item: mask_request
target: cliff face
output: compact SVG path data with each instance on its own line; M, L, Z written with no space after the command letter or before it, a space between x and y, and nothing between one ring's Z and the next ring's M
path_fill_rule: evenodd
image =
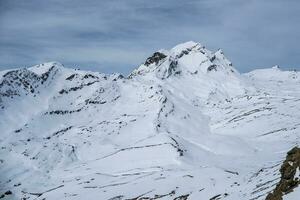
M296 147L293 148L293 149L288 152L286 158L283 163L280 169L281 177L280 181L279 182L276 186L276 187L272 193L268 194L266 200L283 200L283 196L294 191L292 190L299 186L300 180L299 172L300 168L300 148Z

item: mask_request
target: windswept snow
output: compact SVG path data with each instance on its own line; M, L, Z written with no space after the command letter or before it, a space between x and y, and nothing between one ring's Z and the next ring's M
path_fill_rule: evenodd
M203 45L193 42L188 42L177 46L169 50L160 50L125 78L118 74L108 75L65 68L57 62L46 63L28 68L1 72L0 93L0 128L1 132L0 171L0 195L5 199L93 199L114 200L137 199L165 199L188 200L211 199L247 200L264 199L280 179L279 169L287 151L293 147L299 145L300 109L300 82L299 73L294 71L282 71L277 68L255 70L246 74L239 74L221 50L214 52L207 50ZM284 198L293 200L294 196ZM9 190L12 194L4 195Z

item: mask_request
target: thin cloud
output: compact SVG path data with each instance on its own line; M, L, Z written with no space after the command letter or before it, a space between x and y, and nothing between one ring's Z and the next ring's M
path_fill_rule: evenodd
M101 1L91 0L84 1L74 0L60 1L56 0L46 1L33 0L29 1L1 0L0 5L0 69L4 69L21 66L28 66L43 62L54 60L61 62L68 66L73 67L80 65L80 68L105 72L119 72L127 74L134 68L144 61L147 56L158 49L165 48L170 48L178 43L190 40L198 41L214 50L220 48L224 49L225 53L240 71L248 71L257 67L268 67L277 64L290 68L299 67L300 57L299 43L300 39L300 29L298 22L300 15L300 2L295 0L286 1L278 0L268 0L264 1L254 0L245 1L241 0L219 0L181 1L177 0L153 1L146 1L134 0L130 1L116 0L105 0Z

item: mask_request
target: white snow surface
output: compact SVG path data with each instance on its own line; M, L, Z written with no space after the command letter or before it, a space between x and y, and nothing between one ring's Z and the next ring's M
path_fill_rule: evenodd
M294 190L294 191L290 193L288 193L288 194L283 196L283 200L299 200L300 194L300 188L299 187L295 189Z
M0 72L0 195L9 190L13 194L4 196L3 199L54 200L61 199L90 199L113 200L138 199L187 199L191 200L220 199L237 200L264 199L269 192L273 190L280 177L279 168L289 149L299 145L300 109L300 82L299 73L294 71L282 71L277 68L255 70L246 74L239 74L221 50L214 53L206 49L203 45L193 42L187 42L171 49L159 51L165 55L150 64L143 64L125 78L118 74L109 75L66 68L56 62L46 63L28 68ZM284 196L285 200L295 200L294 193Z

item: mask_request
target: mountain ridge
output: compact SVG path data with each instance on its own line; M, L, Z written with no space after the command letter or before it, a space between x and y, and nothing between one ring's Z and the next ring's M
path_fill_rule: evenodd
M0 194L11 191L5 198L20 199L76 199L100 197L107 200L142 199L263 199L274 189L280 178L279 167L287 152L299 143L299 115L300 91L296 86L300 84L298 72L290 71L286 72L276 68L257 70L241 75L232 65L221 50L214 53L206 49L203 45L188 41L169 50L161 50L151 56L126 78L119 74L105 74L65 68L62 64L54 62L41 64L30 68L5 71L0 79L0 102L1 158Z

